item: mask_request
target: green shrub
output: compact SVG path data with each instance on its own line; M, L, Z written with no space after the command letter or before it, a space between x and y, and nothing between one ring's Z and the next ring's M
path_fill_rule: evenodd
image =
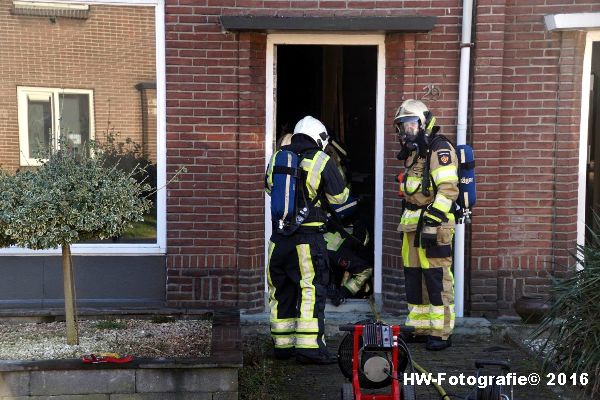
M592 393L592 397L597 398L600 394L600 317L600 232L596 231L592 233L592 240L584 246L578 246L578 252L574 256L580 268L569 275L566 279L553 281L553 302L548 314L536 330L532 336L541 339L540 354L544 359L546 369L553 369L566 373L570 378L572 374L588 373L589 380L586 389Z
M134 223L143 221L145 214L152 208L152 202L144 195L152 190L149 184L138 182L134 177L135 171L126 172L113 166L109 166L103 156L92 144L87 144L82 148L71 147L68 142L62 140L58 149L49 148L38 169L21 171L14 175L0 172L0 246L15 245L35 250L62 248L64 294L67 329L67 344L78 344L78 337L75 310L75 291L73 283L73 269L71 261L71 245L84 240L106 239L119 236Z
M75 154L67 146L53 152L38 170L20 172L15 175L0 174L0 239L9 238L12 243L32 249L48 249L76 243L83 240L108 238L119 235L135 222L142 221L144 215L153 205L143 194L151 190L150 185L137 182L130 173L106 166L104 158L99 154L93 157L84 153Z

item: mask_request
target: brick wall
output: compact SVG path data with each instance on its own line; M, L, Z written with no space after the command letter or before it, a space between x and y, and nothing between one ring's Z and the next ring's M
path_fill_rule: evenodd
M440 94L426 99L446 135L455 138L461 8L460 1L326 1L284 1L168 0L166 10L167 52L167 128L169 172L173 172L177 165L188 164L188 173L168 191L169 276L168 299L172 306L237 306L251 310L261 310L264 266L262 173L264 167L265 35L256 33L224 33L217 20L220 15L346 16L419 14L438 16L435 30L426 34L389 34L386 38L386 102L383 258L384 299L387 310L400 311L404 308L399 235L396 231L399 207L394 178L401 166L395 158L398 149L391 123L395 109L406 98L424 98L426 86L435 85ZM547 33L543 25L544 14L560 12L598 11L600 5L590 1L562 6L536 1L507 1L483 0L477 2L474 36L470 131L478 161L479 202L473 217L470 268L470 308L473 315L512 314L512 301L521 294L547 290L548 272L570 263L565 251L573 248L575 239L579 88L584 33Z
M586 2L576 5L547 5L535 1L516 2L481 1L477 3L477 24L475 34L472 116L472 137L478 160L478 204L472 230L471 315L513 314L512 305L522 294L542 293L548 290L550 275L559 275L574 264L567 252L574 249L576 238L580 86L585 34L569 32L547 33L542 22L545 14L599 11L600 5Z
M90 6L89 18L85 20L57 17L53 23L49 18L10 14L11 0L0 0L0 125L0 165L13 170L19 166L19 148L16 86L88 89L94 89L96 136L100 139L109 124L124 137L131 137L138 142L141 138L141 96L134 86L141 82L152 82L156 81L154 7Z

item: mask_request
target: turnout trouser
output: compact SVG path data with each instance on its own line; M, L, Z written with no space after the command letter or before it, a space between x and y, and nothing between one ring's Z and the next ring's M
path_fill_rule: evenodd
M427 249L414 246L416 232L405 232L402 244L402 253L404 268L406 293L409 313L407 318L406 325L414 326L416 335L432 335L447 339L453 330L455 321L454 302L453 275L451 271L452 261L452 244L453 228L447 227L440 227L438 233L438 246Z
M329 271L326 246L322 233L296 233L290 236L284 236L273 232L269 245L269 255L267 275L269 291L270 317L270 328L276 356L290 355L293 350L308 357L316 357L321 351L325 351L324 332L324 314L326 295L326 287L329 277Z

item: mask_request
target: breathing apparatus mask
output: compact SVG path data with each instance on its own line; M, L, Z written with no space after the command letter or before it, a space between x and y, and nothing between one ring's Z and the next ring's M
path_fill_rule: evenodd
M395 121L395 127L398 139L402 146L401 151L396 157L400 160L406 160L414 150L418 155L424 146L423 133L420 124L419 117L413 116L409 116L407 117L401 117Z
M402 146L401 151L397 155L397 160L405 160L410 156L413 151L420 156L424 156L428 148L434 133L438 130L435 125L436 119L429 111L425 111L423 115L425 122L424 127L421 123L421 118L418 116L401 116L395 120L395 128L398 135L398 139Z

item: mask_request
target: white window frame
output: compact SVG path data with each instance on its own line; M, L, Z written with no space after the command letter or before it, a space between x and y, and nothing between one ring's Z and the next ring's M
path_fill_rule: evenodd
M267 35L266 62L266 124L265 147L265 169L273 153L273 146L275 134L275 121L276 115L274 71L275 67L276 45L293 44L322 45L362 45L377 46L376 144L375 149L376 154L375 163L375 215L373 236L374 240L374 291L376 295L381 294L382 290L383 198L384 144L385 94L385 34L358 34L354 32L339 32L332 34L314 32L293 34L277 33ZM265 194L265 260L268 260L268 244L272 232L270 212L270 197Z
M18 115L19 134L20 152L20 166L38 166L42 163L37 159L32 157L29 153L28 114L28 99L33 96L43 98L51 97L53 138L52 148L58 148L60 144L58 133L61 132L60 119L60 110L58 109L60 102L60 96L70 94L84 94L88 95L89 119L89 139L94 141L95 137L94 106L94 99L93 90L81 89L47 88L41 87L29 87L17 86Z
M125 255L129 256L162 255L167 253L166 214L166 200L167 196L166 183L166 81L165 36L165 0L80 0L76 1L54 0L53 3L61 3L99 5L148 6L155 6L155 36L156 58L157 134L157 195L157 241L153 243L76 244L71 247L73 255L102 256ZM0 249L0 256L6 255L23 256L36 256L61 255L61 249L41 250L37 251L23 248L12 247L10 248ZM34 0L28 1L43 3L48 1Z

